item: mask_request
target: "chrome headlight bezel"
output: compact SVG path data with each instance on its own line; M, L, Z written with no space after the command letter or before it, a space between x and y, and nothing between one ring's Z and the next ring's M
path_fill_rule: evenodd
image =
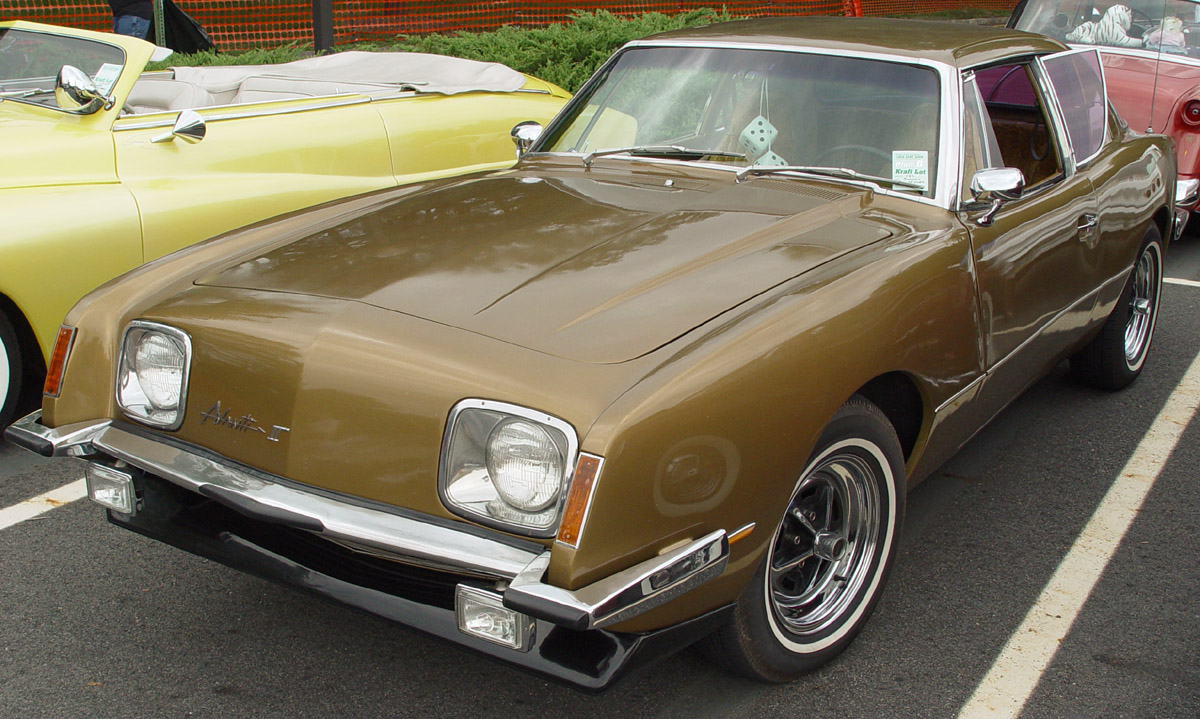
M438 475L438 491L443 504L455 514L482 525L529 537L556 537L579 452L577 435L571 424L549 414L509 403L482 399L464 399L451 409L443 436ZM505 499L490 476L487 461L489 443L497 426L514 420L527 422L545 431L561 453L561 470L553 496L544 509L532 512L524 511Z
M117 405L126 416L139 423L160 429L171 430L180 428L185 415L192 351L190 336L179 329L158 323L141 320L136 320L129 323L123 332L117 364L115 382L115 397ZM181 366L177 399L173 408L169 410L156 407L140 384L135 364L137 349L142 340L152 336L164 338L173 349L181 355Z

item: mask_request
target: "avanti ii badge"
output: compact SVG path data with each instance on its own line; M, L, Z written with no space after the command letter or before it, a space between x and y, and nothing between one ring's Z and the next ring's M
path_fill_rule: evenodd
M223 409L219 399L205 412L201 414L201 426L210 421L216 426L223 426L244 433L252 431L264 434L269 441L278 442L282 433L290 432L290 428L277 425L273 425L270 431L259 425L258 421L249 413L234 418L232 410Z

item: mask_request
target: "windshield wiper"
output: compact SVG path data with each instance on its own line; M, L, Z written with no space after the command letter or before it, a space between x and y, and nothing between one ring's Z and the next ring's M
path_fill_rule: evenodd
M885 183L894 188L925 190L919 185L904 181L863 173L847 168L819 166L765 166L755 165L738 170L736 177L739 182L749 175L765 175L779 173L804 173L836 178L840 178L863 181L874 184Z
M585 167L590 167L595 158L609 155L624 154L635 156L662 157L671 158L682 157L686 158L697 159L704 157L718 157L740 159L746 159L746 155L741 153L689 148L672 145L644 145L619 148L612 148L596 150L584 156L583 161Z

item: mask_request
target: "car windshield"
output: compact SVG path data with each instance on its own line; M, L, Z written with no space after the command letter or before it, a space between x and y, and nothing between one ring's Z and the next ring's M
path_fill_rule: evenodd
M935 186L939 132L939 81L933 69L904 63L799 52L721 48L644 47L625 50L572 104L568 114L537 147L541 151L580 153L588 164L601 155L624 155L726 164L740 169L757 168L743 177L764 174L758 168L803 174L805 167L836 179L879 182L894 190L932 196Z
M14 100L57 107L54 97L55 79L63 65L75 66L89 76L101 94L108 95L119 77L125 61L125 53L120 47L87 39L9 28L0 28L0 100Z
M1072 44L1136 49L1143 48L1200 58L1200 3L1187 0L1130 0L1124 3L1100 2L1093 0L1029 0L1019 11L1014 22L1015 28L1047 35Z

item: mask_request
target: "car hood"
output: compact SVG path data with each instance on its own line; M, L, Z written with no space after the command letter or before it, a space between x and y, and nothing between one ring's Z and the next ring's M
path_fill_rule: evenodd
M301 294L354 301L436 322L567 359L597 363L616 363L642 356L745 301L836 256L890 236L888 226L860 216L869 189L792 179L759 178L736 183L728 171L683 175L679 169L628 171L629 162L609 162L622 168L561 169L557 171L516 171L452 182L431 191L409 195L198 278L199 285Z

